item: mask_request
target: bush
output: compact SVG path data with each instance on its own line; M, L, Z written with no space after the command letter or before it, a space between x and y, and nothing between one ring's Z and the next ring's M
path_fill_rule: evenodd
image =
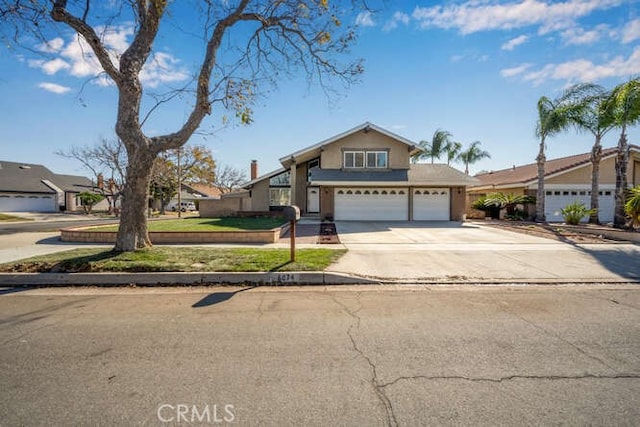
M572 225L578 225L581 219L589 216L597 210L593 209L589 209L581 202L576 201L564 207L560 211L566 223Z
M493 193L486 196L481 197L475 201L472 205L473 208L489 213L492 218L498 219L500 211L504 208L506 212L505 219L520 220L524 219L526 217L525 213L517 208L518 205L524 205L532 203L535 203L535 197L526 195L522 195L498 193Z
M80 201L83 207L85 213L87 214L91 212L94 205L98 203L104 199L103 195L86 191L79 193L77 197Z
M631 226L635 228L640 227L640 184L630 190L627 195L625 203L625 211L626 215L630 218Z

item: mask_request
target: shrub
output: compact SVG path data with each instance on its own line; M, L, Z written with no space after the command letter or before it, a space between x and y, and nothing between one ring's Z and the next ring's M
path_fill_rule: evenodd
M572 225L577 225L584 218L589 216L597 210L593 209L589 209L582 202L575 201L561 209L560 211L566 223Z
M625 211L626 215L630 218L631 226L635 228L640 227L640 185L639 185L631 189L630 190L627 195L625 203Z
M523 211L517 209L517 205L525 205L531 203L535 203L535 197L526 195L522 195L498 193L493 193L480 198L475 201L472 206L473 208L487 212L489 212L492 218L499 218L499 213L503 208L506 211L505 218L521 220L526 216Z
M83 206L84 212L88 214L92 211L93 206L98 203L104 199L103 195L91 192L85 191L87 192L82 192L78 194L78 198Z

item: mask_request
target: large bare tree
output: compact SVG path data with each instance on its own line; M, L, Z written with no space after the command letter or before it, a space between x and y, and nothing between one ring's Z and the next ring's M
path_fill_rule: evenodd
M251 122L251 100L262 82L275 83L276 79L295 69L302 69L311 80L324 85L327 78L334 77L349 84L363 71L359 61L338 61L354 40L353 30L340 24L347 11L346 2L334 0L237 0L217 1L115 0L107 2L86 0L41 0L19 1L0 0L0 24L5 34L26 29L41 36L49 23L59 34L65 29L72 29L86 42L107 76L116 85L118 96L115 131L125 146L128 160L120 223L115 250L130 251L150 246L147 228L146 212L150 173L156 156L161 152L183 146L218 105L221 116L224 108L232 108L241 122ZM170 96L158 99L153 107L143 110L145 89L140 81L143 68L152 56L154 44L162 28L198 34L203 48L191 86L182 91L180 96L192 95L184 121L172 132L151 137L142 126L155 108L170 100ZM105 28L135 21L131 42L122 53L115 54L104 41ZM184 13L185 4L193 6L189 13ZM358 7L357 0L353 0L349 6Z

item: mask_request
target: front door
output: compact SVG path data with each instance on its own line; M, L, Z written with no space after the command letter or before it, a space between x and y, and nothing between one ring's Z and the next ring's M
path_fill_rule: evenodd
M307 187L307 213L319 213L320 207L320 192L319 187Z

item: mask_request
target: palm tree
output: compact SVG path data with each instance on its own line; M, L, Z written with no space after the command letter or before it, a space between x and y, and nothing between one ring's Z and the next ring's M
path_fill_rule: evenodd
M419 144L423 151L413 156L414 163L425 158L431 158L431 162L433 165L435 158L439 159L446 151L448 145L450 145L452 136L449 132L439 129L434 132L434 133L431 141L422 140Z
M453 161L457 160L462 150L462 144L459 142L450 142L446 148L447 160L447 165L450 165L452 161Z
M536 136L540 138L539 152L536 158L538 173L538 185L536 199L536 221L542 222L546 221L545 212L545 199L544 182L546 155L545 157L546 139L565 130L572 124L571 118L572 116L572 106L565 95L553 100L543 95L537 102L538 119L536 125Z
M616 127L621 128L621 132L618 142L616 164L616 179L615 202L614 227L623 227L625 223L624 201L627 188L627 169L629 153L629 148L627 140L627 128L637 123L640 118L640 78L635 78L614 88L608 100L609 107L612 109L613 119Z
M469 147L465 150L460 152L458 157L465 165L465 174L469 175L469 165L473 164L482 159L491 157L488 152L480 149L479 147L481 143L480 141L476 141L471 143Z
M568 90L568 97L573 97L578 104L582 103L584 108L576 110L578 114L573 116L572 121L578 131L584 131L589 132L594 136L595 141L591 151L592 174L591 185L591 213L589 219L589 223L598 224L599 198L599 169L602 156L602 148L601 141L603 136L612 129L615 125L607 100L610 95L602 86L593 84L578 84L571 86Z

